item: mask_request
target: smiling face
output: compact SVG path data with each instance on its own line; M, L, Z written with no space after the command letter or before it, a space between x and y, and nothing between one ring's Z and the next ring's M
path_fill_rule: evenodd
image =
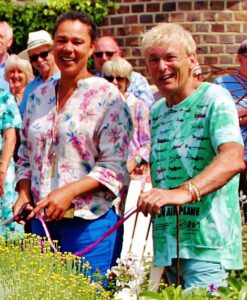
M128 79L120 74L116 73L113 73L105 77L108 81L112 83L119 89L122 94L125 94L129 85L129 83Z
M101 72L102 70L103 64L107 61L111 60L117 56L121 56L121 52L116 42L113 38L105 36L98 39L95 45L94 53L93 55L94 61L94 65L96 70Z
M189 90L191 82L188 78L192 78L192 74L191 70L192 66L196 63L196 59L195 55L188 56L184 50L183 52L177 44L171 44L167 46L157 46L152 48L145 56L147 64L147 68L149 73L152 78L153 82L158 88L164 97L168 99L172 97L180 98L184 98Z
M9 71L8 78L10 85L10 89L13 94L18 93L24 89L27 83L27 79L25 74L21 69L16 66L14 67L12 67Z
M65 20L59 24L54 37L54 54L56 62L61 72L61 76L75 79L76 78L81 79L83 75L87 73L87 65L88 59L92 54L94 47L91 37L89 33L89 26L83 23L78 20Z
M28 55L30 59L30 61L32 65L39 73L44 81L48 79L55 73L56 67L53 54L50 45L44 45L37 48L28 51ZM48 53L44 57L43 53ZM35 57L34 61L31 57Z

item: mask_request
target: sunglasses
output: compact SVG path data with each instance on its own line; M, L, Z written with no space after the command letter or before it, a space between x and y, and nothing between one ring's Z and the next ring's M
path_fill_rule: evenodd
M118 51L111 52L113 51L107 51L103 52L99 51L98 52L94 52L94 55L98 58L102 58L103 56L104 53L107 57L111 57Z
M117 77L111 76L104 76L104 78L110 82L113 82L115 78L118 82L124 81L123 80L126 78L119 76L115 76Z
M48 58L47 57L50 51L44 51L42 52L38 53L40 54L36 54L29 56L30 63L31 62L36 62L40 56L42 59Z

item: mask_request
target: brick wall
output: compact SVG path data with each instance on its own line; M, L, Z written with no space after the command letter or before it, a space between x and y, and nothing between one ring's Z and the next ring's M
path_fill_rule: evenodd
M212 0L207 1L183 0L166 1L152 0L115 0L121 6L117 12L113 12L107 17L99 28L99 36L105 35L109 35L113 36L117 39L126 59L130 60L136 71L145 74L145 63L141 55L139 46L140 42L140 34L154 25L160 22L176 22L182 25L192 33L198 47L198 56L201 64L212 64L218 66L236 66L236 52L240 42L247 38L247 1L242 1Z

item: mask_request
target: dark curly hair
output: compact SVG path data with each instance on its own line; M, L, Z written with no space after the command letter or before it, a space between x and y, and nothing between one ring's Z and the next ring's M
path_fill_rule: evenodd
M65 21L69 20L74 21L78 20L79 21L83 24L88 25L89 29L89 34L93 42L95 40L96 36L96 26L92 19L86 13L77 11L70 11L62 14L56 21L55 26L53 32L53 38L60 24Z

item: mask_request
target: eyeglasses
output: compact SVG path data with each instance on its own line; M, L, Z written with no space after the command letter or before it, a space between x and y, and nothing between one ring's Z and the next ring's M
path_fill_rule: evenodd
M117 77L111 76L105 76L103 77L109 81L109 82L113 82L115 78L118 82L124 81L123 80L126 78L119 76L115 76Z
M44 59L47 58L48 55L50 51L45 51L41 52L39 54L35 54L30 56L29 57L30 62L36 62L38 59L40 57Z
M94 55L98 58L102 58L103 56L104 53L107 57L111 57L118 51L111 52L113 51L107 51L103 52L101 51L97 51L99 52L94 52Z

